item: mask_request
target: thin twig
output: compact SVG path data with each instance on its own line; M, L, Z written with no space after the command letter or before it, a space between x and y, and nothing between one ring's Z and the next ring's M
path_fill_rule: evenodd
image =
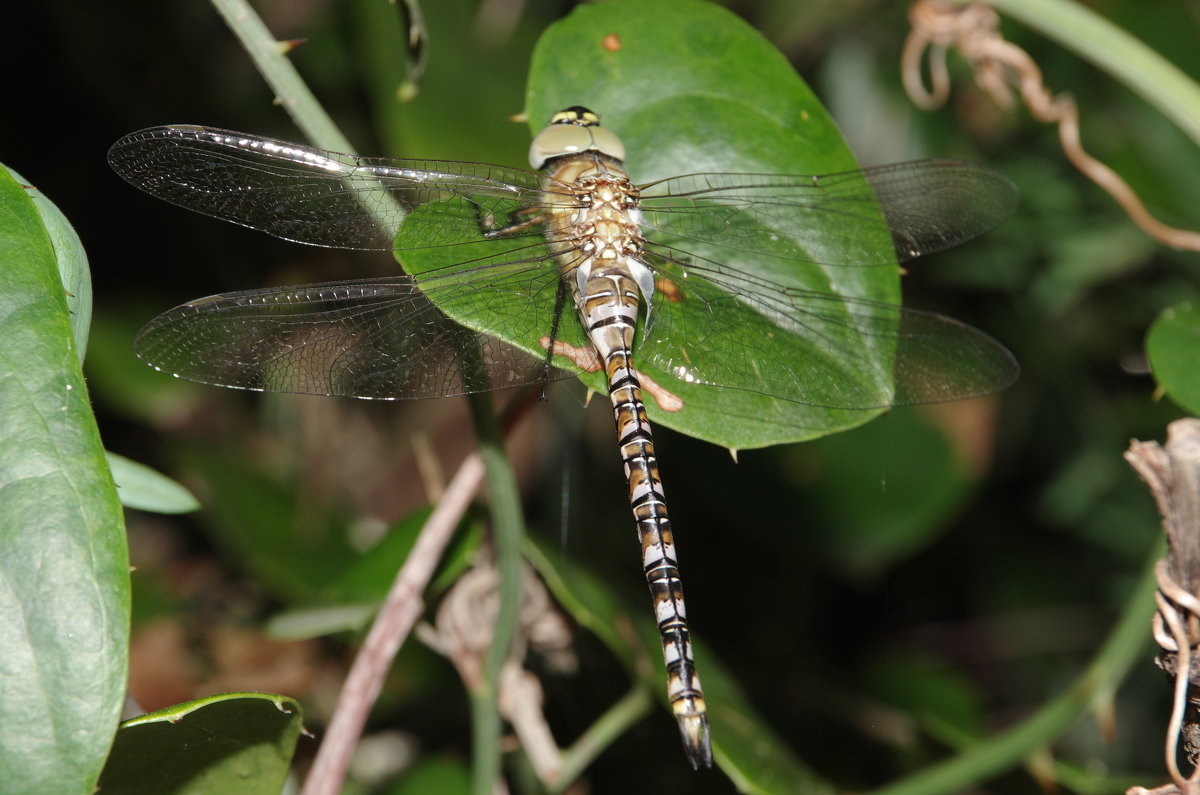
M479 453L473 453L465 459L424 526L412 550L398 574L350 670L313 765L302 791L302 795L336 795L340 790L352 755L370 710L381 689L383 680L394 658L424 610L424 603L421 596L431 579L445 547L483 480L484 474L483 460Z
M999 15L983 2L959 7L945 0L918 0L909 9L911 30L902 55L902 77L905 88L913 103L926 110L942 106L949 94L949 79L944 58L948 49L956 48L972 67L977 82L1001 107L1012 108L1010 87L1015 89L1034 118L1044 123L1058 123L1061 147L1072 165L1113 197L1134 223L1149 235L1173 248L1200 251L1200 233L1171 227L1154 218L1128 184L1110 168L1087 153L1082 147L1079 131L1078 109L1073 99L1064 93L1054 96L1044 84L1040 69L1028 53L1003 39L999 31ZM927 90L921 76L922 60L927 51L931 85Z
M501 725L499 701L501 671L509 656L518 621L522 587L522 559L520 547L524 531L522 509L515 474L504 450L502 432L489 396L485 394L470 394L468 398L480 453L484 464L496 565L500 575L499 600L492 640L484 661L484 678L480 686L469 691L472 714L472 792L476 795L491 795L500 777L500 757L499 740ZM482 372L483 364L479 349L463 349L464 369Z
M407 48L405 55L406 74L396 92L396 98L402 102L409 102L416 98L420 88L428 62L428 34L419 0L404 0L403 6L407 14L408 27Z
M638 679L628 693L615 703L580 736L562 755L558 782L547 783L547 791L551 793L564 792L586 768L619 737L652 711L655 703L645 679Z
M337 793L370 708L381 687L384 674L424 607L420 597L460 516L486 474L491 503L498 564L502 575L500 608L493 642L486 664L487 687L471 694L475 719L475 791L490 792L499 772L497 686L516 623L520 594L520 539L522 531L519 498L513 473L504 454L502 441L488 398L472 395L471 402L480 439L480 452L468 458L442 499L397 578L352 667L303 794ZM245 0L211 0L276 94L276 98L314 145L344 153L354 151L286 57L291 47L278 42ZM373 191L364 205L384 229L392 230L407 211L389 191Z
M274 93L277 103L283 108L313 145L332 151L352 153L355 149L310 90L286 54L292 48L284 46L273 36L246 0L211 0ZM370 200L362 202L364 207L382 228L393 232L407 211L386 188L369 192Z
M524 563L518 625L507 659L502 667L498 689L498 713L511 725L522 750L538 779L548 787L561 779L562 756L543 712L544 694L539 679L523 666L529 651L542 656L548 669L564 671L577 669L570 625L555 606L545 584L528 563ZM473 693L486 690L485 661L491 647L501 600L502 577L491 555L481 554L471 568L459 577L441 601L433 625L422 623L416 627L417 636L428 646L451 661L459 672L468 690Z
M485 476L484 453L476 452L467 457L441 495L436 508L427 520L413 548L396 578L353 664L301 795L333 795L339 792L353 753L372 705L380 692L383 680L393 660L424 610L421 596L430 580L447 542L480 486ZM501 421L503 435L507 434L535 403L531 400L532 390L527 390L509 405ZM519 597L520 572L515 578Z

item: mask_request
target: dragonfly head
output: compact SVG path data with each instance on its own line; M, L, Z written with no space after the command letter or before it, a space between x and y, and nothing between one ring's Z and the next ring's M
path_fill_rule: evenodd
M625 156L624 145L616 134L600 125L599 115L581 106L573 106L555 114L548 125L536 135L531 144L529 158L531 166L535 169L542 169L549 159L592 151L598 152L617 161L623 161Z

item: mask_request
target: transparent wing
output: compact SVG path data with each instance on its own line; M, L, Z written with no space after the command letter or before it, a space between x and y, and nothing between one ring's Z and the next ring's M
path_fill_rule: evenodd
M780 259L834 266L894 265L866 252L859 241L876 233L889 235L900 262L957 245L989 231L1014 210L1018 191L1006 177L979 165L952 160L922 160L822 176L798 175L714 173L679 176L641 187L646 226L666 237L699 242Z
M544 195L539 174L482 163L368 158L323 150L269 138L202 126L178 125L150 128L124 136L111 147L107 157L112 168L132 185L156 197L188 209L265 232L290 241L337 248L390 250L409 209L453 196L469 198L469 205L453 204L457 212L425 216L422 227L441 242L479 239L481 228L510 226L509 214L522 208L541 207ZM413 246L421 245L421 235L409 233ZM536 227L527 234L540 234Z
M148 129L122 138L110 149L109 162L129 183L183 207L298 242L342 248L394 249L436 255L412 277L276 288L213 296L175 308L151 322L138 336L138 353L157 368L193 380L241 388L378 398L443 396L536 382L546 378L539 342L550 334L586 345L572 317L556 328L555 297L560 277L537 224L523 224L477 254L487 232L535 219L538 209L570 199L545 193L539 174L487 164L362 158L214 128L179 126ZM638 364L685 382L751 391L809 405L856 409L955 398L997 390L1015 378L1016 366L1007 350L974 329L939 316L842 296L830 272L891 263L878 242L889 241L901 260L957 244L986 231L1010 211L1016 192L1006 179L984 168L954 161L924 161L832 175L694 174L643 186L648 263L660 282L648 330L639 335Z
M984 233L1011 212L1018 193L1005 177L975 164L933 159L823 176L719 173L687 175L644 186L643 210L650 244L647 258L659 285L651 313L651 326L634 360L680 381L744 390L818 407L860 409L949 400L998 391L1014 381L1019 370L1009 351L983 333L943 316L843 295L872 295L860 267L895 265L918 255L951 247Z
M1011 384L1019 374L1016 361L1003 346L979 330L937 314L918 311L887 303L847 298L826 292L808 290L743 273L689 254L684 262L677 252L657 246L650 256L658 287L649 330L635 349L634 359L643 370L649 368L679 381L749 391L812 406L841 409L866 409L950 400L995 392Z
M537 226L505 238L532 237L538 241L502 255L479 258L423 276L274 288L217 295L179 306L154 319L138 334L136 352L156 368L187 379L236 388L387 399L443 396L519 385L567 376L560 371L546 372L542 358L501 341L485 330L473 331L447 319L460 306L503 320L501 333L534 340L550 331L557 276ZM359 157L242 133L197 126L167 126L138 131L119 139L109 151L109 163L123 178L147 193L185 208L297 242L340 248L393 250L399 232L405 250L481 241L485 229L507 227L541 205L544 195L538 174L486 164Z
M486 331L475 331L448 319L444 311L483 311L506 322L505 336L518 334L535 341L550 330L558 275L535 256L522 259L503 257L414 279L408 276L251 290L211 296L176 307L150 321L134 342L138 355L159 370L194 381L243 389L385 399L437 397L492 390L569 377L563 370L545 370L545 358L506 343Z
M272 288L216 295L179 306L154 319L137 335L136 353L158 369L186 379L235 388L383 399L437 397L504 388L569 377L571 373L544 369L544 359L529 350L550 333L558 275L554 269L526 261L492 264L447 274ZM940 315L755 280L689 262L685 272L679 262L651 256L660 285L651 327L636 349L635 362L681 381L766 394L792 402L829 408L862 409L956 399L1000 390L1016 379L1017 364L1004 348L982 332ZM500 340L491 328L475 331L448 319L442 310L504 323L503 336L531 341L524 349ZM891 374L879 370L888 360L894 363Z

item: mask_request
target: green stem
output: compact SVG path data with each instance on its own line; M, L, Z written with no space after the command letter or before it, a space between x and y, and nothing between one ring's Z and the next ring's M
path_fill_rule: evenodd
M485 660L484 683L471 693L473 724L473 792L477 795L492 795L500 770L499 738L501 726L498 708L499 676L510 649L518 618L523 574L520 548L523 535L523 522L516 478L503 447L502 435L488 394L473 394L468 396L479 444L479 450L485 466L485 481L489 500L496 559L500 580L500 603L492 641Z
M1051 744L1076 722L1099 698L1113 693L1134 662L1142 657L1150 637L1149 624L1154 610L1156 583L1153 564L1162 553L1161 544L1130 596L1119 621L1094 659L1072 686L1042 707L1023 722L992 738L982 741L948 760L874 792L873 795L937 795L962 792L970 789L979 782L1019 764L1032 753Z
M312 143L323 148L352 153L353 148L307 86L285 53L285 48L270 32L246 0L211 0L253 61L264 78L275 93L278 102Z
M645 682L636 680L630 691L604 713L562 755L562 765L559 780L547 786L547 793L559 793L571 786L598 755L609 747L632 726L644 718L654 706L654 701Z
M278 102L313 145L333 151L351 153L356 149L343 134L305 83L286 54L287 48L274 37L246 0L211 0L275 94ZM393 230L407 212L386 190L370 191L370 200L363 205L384 229Z
M1066 0L989 0L989 4L999 11L1052 39L1119 80L1173 121L1200 146L1200 85L1145 44L1080 4ZM974 0L955 0L964 4Z

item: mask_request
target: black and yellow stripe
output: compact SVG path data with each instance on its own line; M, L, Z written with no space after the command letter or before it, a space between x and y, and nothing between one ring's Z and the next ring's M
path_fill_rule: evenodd
M658 468L651 427L648 421L638 375L630 360L640 294L633 280L623 273L622 265L596 266L585 283L578 311L605 368L633 515L642 549L644 573L651 593L668 676L668 695L682 735L685 751L694 767L711 766L711 748L706 710L699 677L695 668L680 575L668 511Z
M648 267L640 260L645 243L637 223L639 195L620 165L624 148L614 149L608 132L605 146L583 146L582 141L573 141L573 154L553 151L553 166L546 168L546 195L560 199L544 210L546 236L559 259L562 275L573 295L579 317L606 373L631 505L642 550L644 576L650 588L667 671L669 700L681 732L685 752L694 768L712 765L710 732L700 680L695 667L677 557L640 380L631 357L637 319L642 302L650 305L655 286ZM581 108L570 108L558 116L550 127L579 125L599 135L594 115Z

